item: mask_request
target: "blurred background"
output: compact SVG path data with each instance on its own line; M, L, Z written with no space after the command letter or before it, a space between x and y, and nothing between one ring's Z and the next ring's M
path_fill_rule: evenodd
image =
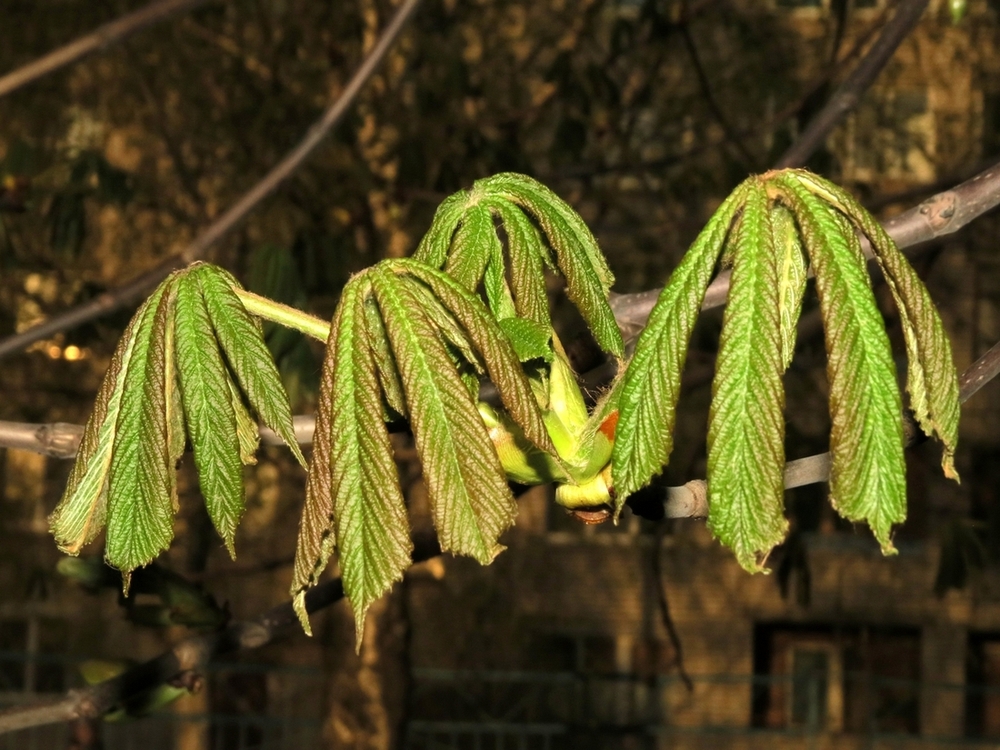
M144 718L86 727L58 725L0 737L0 747L219 750L259 748L441 749L866 748L993 747L1000 738L1000 388L992 383L963 409L958 486L941 477L936 445L908 453L909 518L894 537L901 554L883 560L869 532L838 519L819 484L786 493L792 534L770 559L771 575L748 576L697 520L653 521L626 514L620 525L583 526L566 516L540 487L521 497L521 516L494 566L444 556L416 566L373 610L358 653L346 603L314 616L314 639L295 632L283 642L212 665L194 692ZM735 184L774 163L856 62L895 9L889 0L426 0L330 140L210 256L251 288L329 318L347 277L379 260L412 252L442 199L484 175L518 170L546 183L580 212L596 234L625 293L660 287L704 222ZM295 145L341 90L396 8L389 0L229 0L186 12L0 99L0 337L12 334L133 278L184 247ZM285 449L266 448L246 474L248 505L233 563L210 526L189 459L180 468L182 503L174 545L126 607L102 567L62 565L45 520L62 492L71 462L0 448L0 703L13 706L101 679L227 617L251 617L286 599L305 477ZM956 25L944 0L935 0L856 109L811 158L809 167L847 187L882 219L898 213L1000 160L1000 1L972 0ZM84 423L130 309L56 335L0 362L0 420ZM960 371L1000 340L1000 223L996 212L910 254L944 316ZM0 0L0 72L15 68L142 4L132 0ZM809 296L787 385L788 458L824 451L829 430L824 352L814 297ZM705 476L705 425L721 312L704 314L694 336L667 483ZM296 413L312 413L321 351L294 334L267 329ZM399 437L398 459L416 529L430 523L415 452ZM898 354L902 335L887 288L875 285ZM573 341L580 324L560 302L564 340ZM580 371L593 367L581 342Z

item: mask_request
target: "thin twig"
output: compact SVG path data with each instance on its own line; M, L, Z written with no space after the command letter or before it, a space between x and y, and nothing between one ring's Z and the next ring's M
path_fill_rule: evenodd
M229 653L260 648L297 624L297 618L289 601L251 620L233 622L220 631L186 638L155 658L132 668L115 678L90 687L70 691L61 699L38 704L14 707L0 712L0 734L82 718L98 718L126 702L152 690L186 672L201 673L211 660ZM306 608L309 613L314 613L344 599L342 579L337 578L314 587L306 595ZM413 563L423 562L442 553L436 539L431 536L414 537Z
M0 448L11 448L38 453L52 458L71 459L75 457L84 429L82 425L58 422L45 424L0 421ZM315 417L311 415L300 415L292 418L296 439L301 444L311 444L315 427ZM283 445L283 440L267 427L260 426L261 441L266 445Z
M90 301L0 342L0 358L22 350L31 344L99 317L137 301L172 271L205 256L210 247L241 222L286 179L293 174L321 143L333 127L337 125L386 54L419 4L421 0L404 0L379 40L352 78L340 96L311 128L301 142L260 181L203 232L181 253L171 256L127 284L104 293Z
M88 34L43 56L34 61L0 77L0 98L47 74L77 61L96 50L103 49L143 29L162 21L179 12L186 11L203 4L207 0L160 0L99 27Z
M857 105L865 91L869 89L895 51L916 25L928 6L929 0L902 0L896 13L885 25L881 34L855 69L834 93L820 112L812 119L807 127L778 161L774 168L781 168L803 165L829 134Z

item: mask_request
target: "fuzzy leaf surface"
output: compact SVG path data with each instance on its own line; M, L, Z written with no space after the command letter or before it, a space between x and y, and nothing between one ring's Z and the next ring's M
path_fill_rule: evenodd
M953 463L957 444L960 410L958 381L950 344L941 319L925 286L907 260L879 223L844 189L808 173L800 173L800 178L808 188L826 197L868 238L898 308L908 355L907 389L914 415L925 434L937 437L943 444L942 467L946 476L959 479Z
M138 326L151 302L147 300L139 309L122 335L96 398L95 405L84 431L75 461L63 497L49 519L51 530L61 551L75 556L102 531L106 523L108 479L114 442L117 430L125 377L132 359Z
M445 266L445 271L470 291L474 291L482 278L487 264L491 257L494 244L499 245L490 211L482 204L475 204L468 207L462 216L461 224L454 236L453 245Z
M771 209L771 230L773 238L773 247L778 257L778 298L777 302L781 327L780 342L783 369L787 370L794 355L797 327L807 282L807 269L804 252L792 214L784 206L774 205Z
M619 504L630 494L645 486L666 465L672 450L676 403L679 395L681 374L690 338L708 284L733 220L745 199L745 182L726 199L693 243L663 289L636 346L635 352L624 375L619 402L620 411L612 460L614 485Z
M542 450L554 455L555 449L546 430L542 415L516 352L500 326L489 314L478 298L467 292L446 274L413 261L397 261L398 267L430 288L434 295L459 323L472 346L479 355L509 414L523 430L527 439Z
M417 249L412 257L435 268L441 268L445 265L456 229L469 202L469 191L461 190L445 199L439 206L435 213L431 227L422 239Z
M876 305L865 263L859 257L858 238L842 215L804 187L793 175L778 178L802 231L802 238L814 270L826 335L832 428L830 447L831 457L830 502L847 520L868 522L886 554L893 551L890 535L892 526L903 521L906 514L901 403L889 342L881 315Z
M551 327L550 312L544 274L546 264L550 262L548 251L531 222L519 208L505 200L491 200L487 203L499 216L507 236L510 261L509 276L514 305L517 315L543 326Z
M172 471L166 415L164 327L173 313L169 308L170 295L163 293L177 281L174 276L169 283L161 285L152 295L137 321L133 354L124 377L123 390L109 473L107 536L105 554L108 563L123 571L126 589L131 571L150 562L170 544L173 534Z
M371 270L373 288L403 380L413 433L422 464L436 526L442 548L471 556L485 565L502 550L497 537L513 523L516 507L503 471L475 403L462 382L431 321L423 313L407 282L383 267Z
M784 539L788 525L783 513L784 473L784 406L780 269L785 261L776 241L764 185L754 178L747 193L745 206L732 235L733 269L720 342L709 421L708 454L709 528L718 539L733 549L741 566L752 572L762 570L759 560Z
M474 188L491 195L501 196L522 207L535 218L555 252L557 264L566 281L568 295L580 311L601 348L618 357L623 356L624 346L621 334L608 301L608 291L615 280L592 234L583 221L569 205L540 183L528 177L511 173L503 173L477 182Z
M381 418L380 391L376 366L369 343L365 296L368 279L362 278L346 287L333 324L322 381L314 458L308 486L307 515L303 515L293 592L300 617L305 620L304 600L305 588L315 583L331 552L335 538L345 591L354 611L359 645L362 637L365 614L370 604L384 594L410 564L411 544L407 516L388 433ZM324 497L332 497L332 505Z
M210 516L216 529L224 541L231 556L235 557L235 532L245 508L245 493L243 481L241 454L243 450L230 382L230 377L215 338L211 320L199 284L182 282L177 290L176 311L176 338L181 389L188 429L201 489Z
M258 417L287 444L302 466L307 465L295 437L290 406L278 370L265 342L260 328L233 290L240 285L229 273L218 267L201 264L190 270L192 276L196 274L216 337L241 388Z

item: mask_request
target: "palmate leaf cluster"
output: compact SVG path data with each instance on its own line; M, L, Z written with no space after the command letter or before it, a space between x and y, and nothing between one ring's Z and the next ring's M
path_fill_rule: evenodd
M63 500L51 518L59 546L74 554L107 526L106 558L126 572L147 563L170 543L176 500L174 466L190 442L211 516L230 551L243 506L242 465L253 461L259 419L277 432L298 455L287 399L255 314L325 339L313 451L291 589L294 605L308 632L305 598L335 552L360 633L367 608L403 575L412 554L407 509L395 462L389 425L405 423L413 434L441 547L488 564L503 548L498 540L517 512L509 483L557 483L556 502L591 522L610 515L662 470L671 453L674 413L689 339L709 280L719 263L733 271L723 326L709 427L709 525L746 568L758 571L771 548L783 539L784 397L781 377L791 361L808 268L815 273L829 356L833 504L846 519L867 521L886 552L891 551L890 529L905 517L901 400L886 332L873 295L860 236L869 242L899 307L908 354L908 401L922 429L943 441L945 473L952 477L958 415L957 382L944 330L923 285L878 224L843 190L803 170L790 170L749 178L724 202L670 278L626 368L590 409L550 322L546 272L562 273L567 291L601 347L618 360L625 349L607 298L614 280L591 232L569 205L531 178L506 173L483 180L445 200L413 258L385 261L353 277L344 288L327 336L324 323L244 293L226 271L200 263L173 275L141 306L113 357ZM498 402L480 402L481 385L488 379L498 393Z
M60 549L75 555L107 526L106 561L123 571L127 590L129 572L152 561L172 540L177 501L175 468L190 441L209 515L231 554L235 555L234 535L244 509L243 465L253 463L258 441L257 419L273 429L305 464L294 435L290 410L275 364L265 345L259 322L248 313L237 294L240 285L227 271L205 264L197 264L172 274L139 308L117 347L87 426L63 497L49 521Z
M733 548L742 566L758 571L771 548L783 540L788 526L783 513L784 428L782 375L790 362L806 278L807 260L814 272L826 337L832 426L830 500L840 514L850 520L868 522L885 552L892 552L891 527L903 521L906 513L901 400L888 338L871 287L859 234L867 239L896 302L907 346L909 404L922 430L942 441L944 474L957 479L953 461L959 417L958 385L948 340L925 287L879 224L846 192L804 170L787 170L748 179L725 201L692 246L659 298L621 385L620 417L613 461L614 482L619 495L627 495L649 482L669 459L681 370L691 331L711 275L719 258L733 269L715 376L708 439L709 524L717 538Z

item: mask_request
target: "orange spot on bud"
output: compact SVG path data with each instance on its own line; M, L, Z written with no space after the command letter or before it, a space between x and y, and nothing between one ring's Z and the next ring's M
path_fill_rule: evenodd
M618 410L614 410L602 423L599 429L611 443L615 438L615 433L619 416Z

